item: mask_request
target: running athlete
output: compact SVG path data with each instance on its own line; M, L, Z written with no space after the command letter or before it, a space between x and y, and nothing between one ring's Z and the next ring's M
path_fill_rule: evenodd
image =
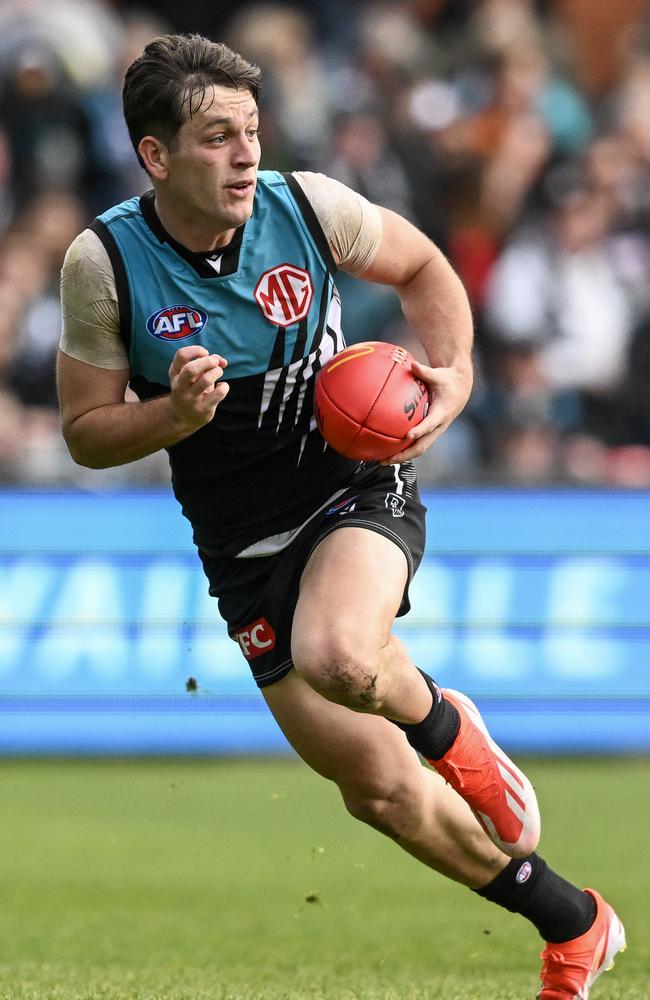
M225 46L198 36L167 35L153 40L127 70L123 94L125 118L138 159L151 179L152 191L104 212L69 248L62 273L63 328L58 370L63 432L73 459L94 469L127 463L165 447L169 452L174 492L190 522L211 591L276 720L295 749L314 770L337 783L350 814L385 833L420 861L533 923L545 941L539 1000L586 1000L592 983L625 945L623 926L612 909L594 889L581 891L552 871L535 851L540 833L539 811L531 783L490 738L476 707L464 694L441 689L417 668L391 629L395 617L408 611L408 587L424 549L424 518L412 459L422 454L462 410L471 390L471 317L462 285L439 250L408 222L320 174L259 172L258 109L259 70ZM335 269L396 288L406 318L422 343L430 363L414 369L431 391L432 407L405 450L383 464L350 462L325 446L312 417L313 380L320 367L343 346ZM140 401L125 402L127 384Z

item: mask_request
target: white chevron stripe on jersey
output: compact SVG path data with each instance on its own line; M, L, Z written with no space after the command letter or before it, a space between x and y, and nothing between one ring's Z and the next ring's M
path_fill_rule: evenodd
M335 286L333 292L333 296L330 302L325 327L337 335L337 340L341 340L337 344L336 354L345 346L342 340L342 327L341 304L340 294Z
M296 409L296 412L294 420L294 427L297 423L301 414L308 383L307 381L313 370L312 365L308 365L303 374L303 381L300 387Z
M301 439L300 447L297 462L296 464L299 465L301 460L302 456L309 434L316 430L317 426L316 421L313 416L310 421L309 431L308 434L304 434ZM323 451L326 446L326 442L323 442L324 446Z
M275 388L280 376L282 369L273 369L266 372L265 377L262 398L258 420L258 430L261 426L263 418L269 407Z
M286 372L286 379L278 414L277 427L280 427L285 409L288 402L295 391L299 375L300 381L298 401L295 424L301 412L309 381L313 378L316 362L319 369L337 353L346 346L340 326L341 311L339 293L335 290L328 312L326 324L326 331L322 336L319 344L305 357L288 365L266 371L257 428L260 428L264 417L270 406L277 385L283 373Z
M279 429L282 422L286 405L289 400L292 396L295 390L298 375L302 370L304 363L304 358L289 365L286 369L286 377L282 400L279 407L277 425Z

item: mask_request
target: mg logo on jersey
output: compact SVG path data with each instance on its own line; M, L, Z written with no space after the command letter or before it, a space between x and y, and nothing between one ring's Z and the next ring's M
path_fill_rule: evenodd
M238 642L245 657L249 660L253 659L275 648L276 637L274 631L265 618L260 618L232 634L233 638Z
M271 322L283 327L289 326L304 318L308 313L314 294L313 283L309 272L296 266L284 263L266 271L259 280L254 291L255 298L265 317Z
M183 304L164 307L148 317L146 324L147 331L157 339L165 341L177 341L200 333L206 326L208 319L207 313L203 310Z

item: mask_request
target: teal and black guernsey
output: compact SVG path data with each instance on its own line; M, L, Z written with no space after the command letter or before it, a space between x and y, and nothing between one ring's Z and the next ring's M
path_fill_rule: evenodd
M153 191L120 204L98 218L92 226L109 253L117 283L121 332L130 357L130 385L142 401L171 391L168 370L178 348L196 344L227 359L226 379L231 389L210 423L169 449L174 493L193 526L196 544L210 555L233 555L258 540L299 525L351 478L358 464L345 459L324 444L313 419L313 383L318 370L344 345L340 323L340 300L334 284L334 263L319 222L294 177L273 172L260 172L252 215L226 249L201 253L186 250L164 231L154 209Z

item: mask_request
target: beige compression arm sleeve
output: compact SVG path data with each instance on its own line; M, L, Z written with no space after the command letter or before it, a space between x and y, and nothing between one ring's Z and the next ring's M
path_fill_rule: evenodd
M361 275L373 261L381 240L382 224L378 208L356 192L340 182L319 173L295 172L294 176L303 189L319 221L337 263L342 269L354 275Z
M117 293L113 271L108 255L101 242L93 231L86 229L72 243L65 257L61 275L62 330L60 348L66 355L97 367L116 370L128 368L128 358L119 330L119 317Z

